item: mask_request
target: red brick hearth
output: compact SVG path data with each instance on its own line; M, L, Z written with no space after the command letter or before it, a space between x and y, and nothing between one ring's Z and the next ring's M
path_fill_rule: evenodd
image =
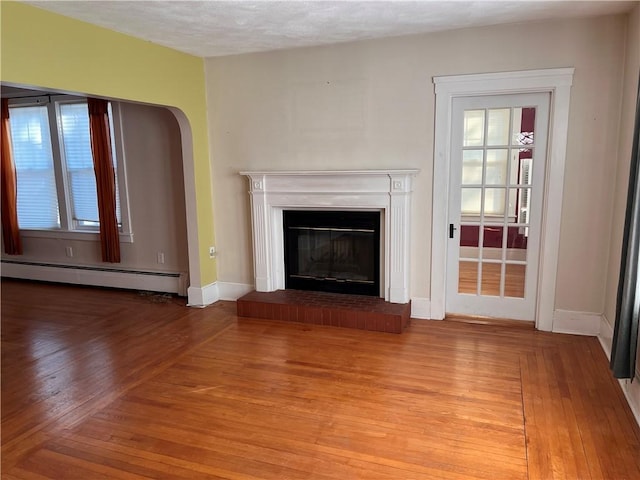
M280 290L273 292L252 292L237 300L237 314L241 317L261 318L358 329L394 333L400 333L409 325L410 315L410 304L395 304L387 302L380 298L370 296L350 295L310 291L290 290Z

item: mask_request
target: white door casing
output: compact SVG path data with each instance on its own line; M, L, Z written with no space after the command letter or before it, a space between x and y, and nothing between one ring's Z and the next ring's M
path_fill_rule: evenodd
M532 93L551 93L550 108L549 132L542 213L542 221L535 323L538 330L551 331L553 324L561 215L570 95L574 69L570 68L537 70L433 77L436 95L432 227L431 283L431 307L430 318L443 319L446 312L446 262L448 242L448 195L450 175L452 106L454 97ZM553 209L545 208L548 204L555 205Z

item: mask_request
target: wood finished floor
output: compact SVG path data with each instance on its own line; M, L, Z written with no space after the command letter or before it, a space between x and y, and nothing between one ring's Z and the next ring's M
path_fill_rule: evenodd
M4 280L2 286L2 479L131 479L154 478L219 479L640 479L640 433L596 338L543 333L526 327L450 322L414 321L402 335L280 322L236 318L234 302L222 302L204 309L185 308L183 300L162 296Z

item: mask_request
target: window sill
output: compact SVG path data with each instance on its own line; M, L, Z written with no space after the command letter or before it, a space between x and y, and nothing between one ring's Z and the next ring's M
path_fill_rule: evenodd
M58 239L99 242L99 233L94 231L84 231L52 230L32 230L22 229L20 231L20 235L25 238L37 238ZM119 238L121 243L134 243L134 237L133 233L120 233Z

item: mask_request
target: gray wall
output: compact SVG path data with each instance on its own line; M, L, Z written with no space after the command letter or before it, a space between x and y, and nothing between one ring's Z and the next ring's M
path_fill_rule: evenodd
M125 156L132 229L134 237L134 243L121 243L122 262L118 264L104 264L101 260L99 243L95 241L71 240L60 238L23 238L24 256L9 256L3 253L2 259L89 266L106 266L124 269L179 273L188 271L188 263L185 203L180 132L178 124L172 113L164 108L128 103L121 104ZM157 252L164 252L165 263L160 265L157 261ZM67 257L65 248L71 246L74 253L72 258Z

